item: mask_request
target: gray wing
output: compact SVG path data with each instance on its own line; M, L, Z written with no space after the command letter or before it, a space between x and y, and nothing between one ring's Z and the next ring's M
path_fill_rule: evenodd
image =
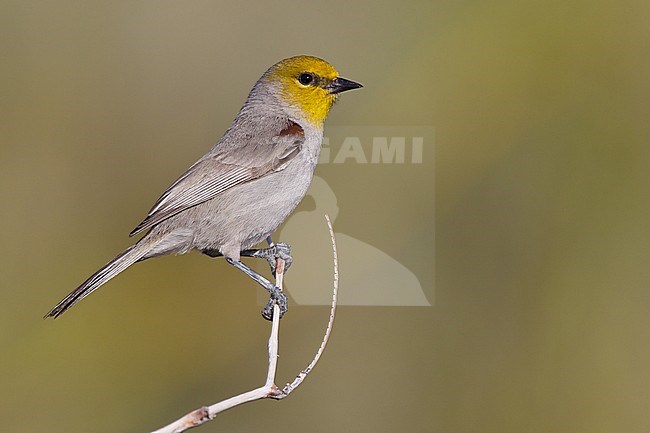
M268 140L253 140L236 150L225 153L214 152L207 155L192 166L177 180L171 185L152 207L147 216L129 235L133 236L185 210L214 198L223 192L232 187L261 177L269 173L282 170L301 150L304 139L304 131L296 124L292 123ZM254 152L254 157L250 157L250 152Z

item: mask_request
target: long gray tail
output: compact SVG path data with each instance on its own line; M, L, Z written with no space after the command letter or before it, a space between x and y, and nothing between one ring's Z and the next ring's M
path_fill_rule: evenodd
M140 242L128 248L95 273L58 303L57 305L44 316L45 318L52 317L57 318L76 303L87 296L102 285L137 261L144 257L146 253L150 251L152 246L150 242Z

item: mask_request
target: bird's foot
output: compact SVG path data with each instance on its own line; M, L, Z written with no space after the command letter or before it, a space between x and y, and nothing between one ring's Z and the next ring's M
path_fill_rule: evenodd
M287 297L280 288L274 286L274 290L270 290L270 296L269 300L267 304L262 311L262 317L269 321L273 319L274 305L276 304L279 306L280 316L281 319L288 309L288 301Z
M269 247L255 250L243 250L240 255L245 256L263 258L268 262L274 277L278 259L283 259L285 263L284 271L287 271L291 265L293 260L291 254L291 246L285 243L276 243Z

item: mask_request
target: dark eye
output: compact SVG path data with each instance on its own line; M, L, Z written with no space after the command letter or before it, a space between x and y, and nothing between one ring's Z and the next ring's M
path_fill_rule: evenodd
M298 77L298 80L301 84L306 86L312 84L314 80L314 75L310 73L304 72L305 73L301 73Z

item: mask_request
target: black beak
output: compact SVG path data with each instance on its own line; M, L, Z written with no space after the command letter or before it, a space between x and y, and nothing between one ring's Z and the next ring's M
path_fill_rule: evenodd
M332 94L337 94L345 91L363 87L362 85L353 81L344 78L338 77L325 86L325 90L326 89Z

